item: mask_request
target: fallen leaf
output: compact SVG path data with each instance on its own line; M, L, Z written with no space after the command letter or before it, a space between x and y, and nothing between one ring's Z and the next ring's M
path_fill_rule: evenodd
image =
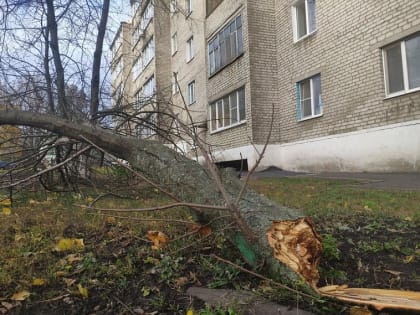
M5 310L10 310L14 308L14 305L10 303L6 302L2 302L1 305L5 308L7 309Z
M110 216L106 218L106 223L109 225L116 225L117 223L117 221L115 217Z
M364 307L354 306L350 308L349 315L373 315L373 313L368 309Z
M23 301L29 297L30 296L30 292L25 290L23 290L14 294L13 295L11 298L11 300L19 301Z
M202 237L206 237L212 234L212 230L211 227L207 226L199 225L200 224L195 224L193 227L193 231Z
M148 231L146 237L153 243L152 248L156 250L161 248L164 247L169 240L168 236L166 236L163 232L157 231Z
M9 207L3 207L2 212L4 215L11 215L11 208Z
M16 234L15 237L15 241L18 242L26 237L24 236L26 235L20 234Z
M55 250L59 252L64 251L80 250L84 248L84 246L83 239L74 239L64 238L59 240L55 248Z
M63 279L63 280L66 284L67 287L69 287L73 285L76 281L76 279L64 278Z
M406 256L403 261L405 264L411 263L414 259L414 255L408 255L410 256Z
M84 287L80 284L78 284L77 287L81 296L85 299L89 298L88 297L88 289Z
M179 288L180 288L187 284L189 281L187 277L181 277L175 280L176 287L177 286Z
M188 309L187 313L185 314L188 315L194 315L194 313L193 309Z
M11 205L11 199L9 198L4 199L0 200L0 205L3 206L10 207Z
M71 254L67 256L66 255L66 260L70 263L81 261L83 260L83 257L80 256L76 254Z
M35 286L42 286L46 285L47 281L45 279L39 278L34 278L32 281L32 285Z
M63 271L57 271L56 273L55 271L55 276L58 277L63 277L67 275L67 272Z

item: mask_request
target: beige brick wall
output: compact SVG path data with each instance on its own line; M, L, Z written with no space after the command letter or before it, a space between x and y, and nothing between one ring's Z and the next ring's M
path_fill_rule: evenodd
M250 71L248 33L248 14L246 6L247 2L243 0L231 0L224 1L208 16L206 24L206 43L233 18L240 14L242 15L244 54L208 79L207 84L208 102L210 103L233 91L242 86L245 86L246 118L246 123L222 131L211 133L209 128L207 141L212 145L214 150L224 149L247 144L252 138L252 127L250 77ZM210 72L206 68L206 76Z
M275 108L281 113L279 121L281 142L288 142L381 126L420 118L420 91L386 100L385 94L381 47L392 40L402 38L409 33L420 29L420 1L414 0L385 1L367 0L342 1L328 0L316 0L317 20L317 31L312 35L296 43L293 42L291 6L292 0L277 0L276 5L277 61L279 69L279 86L280 96ZM322 117L297 122L295 87L295 83L308 75L321 72L322 95L324 105Z
M206 49L204 37L205 15L205 5L204 1L192 1L192 11L189 15L184 8L184 1L178 1L178 6L176 12L171 14L171 26L169 35L177 34L177 50L171 57L171 77L173 72L178 73L179 92L171 96L174 104L174 111L178 114L181 119L189 124L190 122L188 111L193 118L194 122L202 122L206 120L207 106L206 79ZM188 104L188 84L195 80L195 90L196 100L192 105ZM187 61L187 41L193 36L194 57L191 60ZM168 47L169 51L171 51L171 46Z

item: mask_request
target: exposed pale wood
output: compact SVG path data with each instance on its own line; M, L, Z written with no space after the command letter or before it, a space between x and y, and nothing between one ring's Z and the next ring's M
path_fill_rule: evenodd
M368 305L373 307L379 311L386 309L393 309L415 311L420 311L420 292L396 290L361 288L349 288L345 286L328 286L317 289L322 296L331 297L346 302L364 305Z

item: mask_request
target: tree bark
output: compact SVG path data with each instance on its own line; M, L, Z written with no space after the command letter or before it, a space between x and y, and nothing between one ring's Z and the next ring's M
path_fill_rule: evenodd
M98 111L99 105L100 79L100 68L102 55L103 43L105 35L108 16L110 3L110 0L104 0L102 9L101 18L98 28L98 33L96 43L92 68L91 89L90 112L91 117L95 117Z
M131 137L117 135L96 125L91 125L84 122L71 122L53 115L14 111L0 111L0 124L24 125L48 130L57 134L82 141L89 141L120 158L128 161L132 167L184 202L221 206L226 206L225 200L217 188L210 173L197 162L192 160L157 142ZM309 286L303 283L302 278L296 273L275 259L266 235L275 220L293 220L303 217L294 210L280 206L248 188L239 203L238 208L246 223L258 237L251 244L239 233L239 229L231 234L231 238L241 251L245 259L254 267L263 263L273 280L279 280L284 283L308 292L312 292ZM223 184L234 201L242 189L242 183L235 175L225 170L221 176ZM207 210L205 214L210 221L220 216L227 216L229 212L218 210Z

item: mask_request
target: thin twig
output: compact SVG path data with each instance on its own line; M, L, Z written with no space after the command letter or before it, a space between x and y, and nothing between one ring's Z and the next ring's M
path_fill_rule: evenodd
M249 172L248 170L247 176L246 176L240 191L237 197L235 204L238 206L240 201L242 198L246 188L248 185L249 180L251 176L259 165L264 156L265 152L267 148L271 137L274 121L274 103L272 106L272 112L269 130L265 143L261 152L257 151L258 155L258 158L256 162Z
M129 208L125 209L113 208L102 208L83 205L78 204L77 206L87 209L102 211L127 212L145 212L163 210L169 209L177 207L187 207L204 209L223 210L229 210L229 209L223 206L204 205L202 204L187 203L179 202L181 203L176 203L165 205L146 208Z
M264 280L281 288L292 292L297 294L303 296L313 299L320 299L316 296L313 296L308 294L289 287L283 284L277 282L260 274L257 273L238 265L230 261L220 257L214 254L211 254L210 257L212 257L220 261L230 265L242 271Z
M113 215L112 217L121 219L125 219L137 221L152 222L169 222L182 224L191 225L197 224L194 222L185 220L167 219L163 219L145 218L141 218L126 216L117 216ZM89 215L106 216L108 215L97 213L86 213Z
M115 296L111 297L116 300L119 303L125 308L132 314L136 315L137 313L132 310L131 308L118 298Z
M41 176L41 175L51 171L60 167L66 164L70 161L74 159L90 149L93 147L89 145L68 158L62 162L59 163L53 166L48 168L28 177L4 187L0 187L0 189L6 188L9 187L13 187L37 177Z

